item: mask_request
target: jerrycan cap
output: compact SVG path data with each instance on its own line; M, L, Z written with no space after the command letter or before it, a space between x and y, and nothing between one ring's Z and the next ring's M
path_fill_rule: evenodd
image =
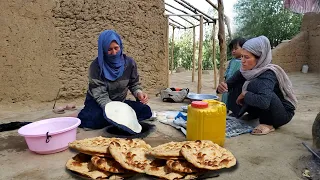
M203 101L193 101L191 104L192 107L201 109L206 108L208 107L208 103Z

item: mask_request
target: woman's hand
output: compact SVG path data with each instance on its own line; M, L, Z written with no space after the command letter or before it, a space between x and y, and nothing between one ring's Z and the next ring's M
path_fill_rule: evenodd
M241 105L242 107L244 99L246 92L242 92L238 97L236 101L236 104Z
M147 94L142 92L138 92L137 97L139 99L141 103L146 104L148 103L148 95Z
M223 93L228 92L228 87L226 83L224 82L223 82L219 84L217 89L219 93Z

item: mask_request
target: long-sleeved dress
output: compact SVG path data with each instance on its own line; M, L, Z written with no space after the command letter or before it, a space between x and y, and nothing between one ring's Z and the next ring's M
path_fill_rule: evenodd
M85 105L78 115L78 117L81 121L80 127L84 127L94 129L99 129L105 127L110 124L110 120L105 116L104 112L104 108L106 104L112 101L121 101L131 106L136 113L138 120L142 120L150 118L152 114L150 107L138 101L134 101L126 100L127 94L129 90L137 99L137 94L142 91L142 87L140 86L139 77L137 70L137 65L133 59L125 55L123 55L125 63L124 71L122 76L114 81L111 81L105 78L101 72L98 62L97 57L91 64L89 70L89 85L86 97L84 104Z

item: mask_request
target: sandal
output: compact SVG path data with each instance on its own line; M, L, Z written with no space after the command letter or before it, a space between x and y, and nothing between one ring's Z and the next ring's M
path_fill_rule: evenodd
M261 124L259 125L253 129L254 130L250 133L253 135L265 135L270 133L271 132L275 131L276 130L272 127L271 129L266 125Z
M52 111L57 114L61 114L65 113L65 107L57 107L58 108L54 108Z
M74 104L68 104L67 106L66 104L65 110L72 110L70 111L76 110L76 105Z
M70 110L71 111L76 110L76 105L72 104L69 104L63 107L58 107L53 109L53 112L57 114L61 114L65 113L65 110Z

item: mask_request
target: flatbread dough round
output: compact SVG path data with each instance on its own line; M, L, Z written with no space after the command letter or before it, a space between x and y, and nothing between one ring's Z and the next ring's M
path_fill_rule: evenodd
M163 178L170 180L179 179L185 176L183 175L185 174L181 173L175 172L170 169L170 168L166 166L166 160L156 159L152 161L147 165L145 172L146 174Z
M123 167L129 170L136 171L134 172L144 173L146 167L150 160L146 157L146 153L151 147L151 146L147 144L142 140L136 139L131 140L119 139L121 140L116 140L112 142L109 146L109 150L113 158Z
M116 161L112 158L104 158L96 156L93 156L91 159L92 164L100 170L109 172L114 173L133 173L133 172L128 170L124 168Z
M176 172L186 173L190 173L199 172L199 169L197 168L192 164L186 160L167 160L166 165L171 169Z
M116 123L124 126L136 133L140 133L142 131L142 127L139 123L135 112L128 104L118 101L114 101L107 103L105 106L105 113L107 117Z
M188 162L192 163L196 167L205 169L214 170L225 168L229 168L235 165L236 164L236 160L232 153L229 151L210 141L198 140L198 141L186 143L186 144L182 146L181 150L181 154L183 155Z
M159 157L167 157L165 156L174 157L180 157L182 156L180 152L181 149L184 144L190 142L188 141L185 141L181 142L170 142L163 144L160 145L152 148L149 153L151 155Z
M110 154L108 150L109 144L113 141L119 139L117 138L107 138L99 136L100 137L88 138L80 140L72 141L74 142L69 143L69 148L71 148L84 153L91 155L96 155L106 157L104 156L109 156L109 154Z

